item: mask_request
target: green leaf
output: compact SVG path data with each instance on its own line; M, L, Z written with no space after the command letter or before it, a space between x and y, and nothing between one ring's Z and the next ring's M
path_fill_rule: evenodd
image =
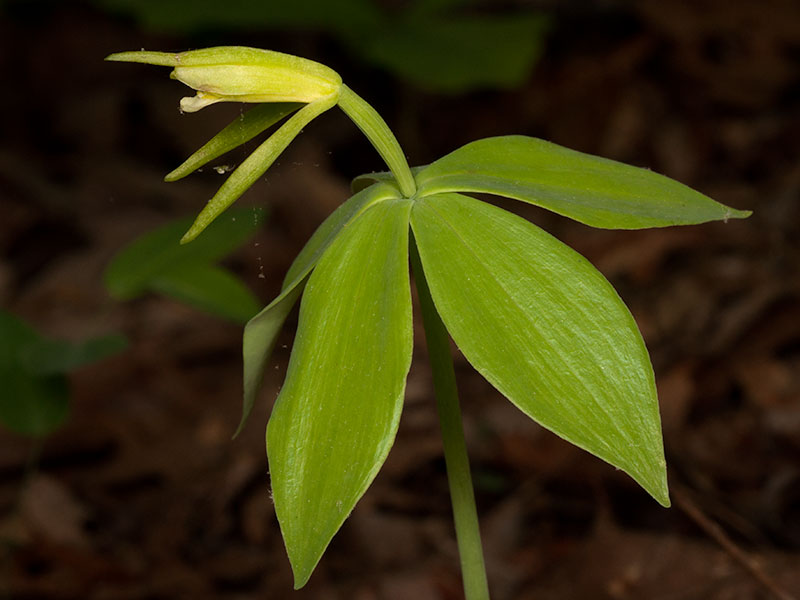
M36 436L45 436L64 422L68 412L68 387L66 378L62 375L40 376L28 371L25 358L28 348L41 342L42 338L28 325L13 315L0 310L0 380L4 389L0 395L0 423L12 431L25 435Z
M243 324L259 311L260 302L244 284L229 272L216 266L200 264L188 264L180 268L166 272L155 278L150 285L151 289L201 309L206 312Z
M449 14L413 19L394 19L381 28L359 32L346 40L366 59L387 69L426 90L454 94L478 88L508 88L522 84L529 75L532 67L541 54L548 20L540 15L528 14L466 16Z
M527 415L556 434L627 472L662 505L669 506L664 458L654 377L647 350L632 316L607 280L584 258L531 223L491 205L457 194L442 194L418 200L413 207L411 222L424 270L437 309L454 340L470 363L491 383Z
M263 209L245 208L228 213L227 218L219 219L189 246L181 246L179 242L183 233L193 220L189 218L172 222L144 235L119 252L112 260L104 275L106 287L113 296L122 300L134 298L149 290L152 282L165 274L188 265L206 264L223 258L250 238L263 221L264 213Z
M385 459L394 440L403 402L405 383L411 360L413 339L408 261L408 223L411 200L389 200L375 204L350 223L327 249L309 278L301 305L298 331L284 384L268 424L267 446L275 507L295 577L295 587L304 585L328 544L374 478Z
M41 375L63 374L118 353L125 349L128 344L127 340L124 336L117 334L109 335L78 342L41 338L27 346L21 356L23 362L30 373Z
M22 320L7 311L0 309L0 345L0 366L13 367L21 365L25 367L22 357L27 347L39 342L41 338L35 330Z
M307 277L316 264L322 254L347 224L364 210L373 204L386 200L399 197L397 190L391 186L382 184L373 186L354 196L340 206L321 224L295 259L288 271L283 284L281 294L246 324L243 340L244 388L242 418L233 437L240 433L252 410L263 376L264 366L274 348L280 329L302 291Z
M253 409L257 395L262 383L265 365L274 348L281 329L286 319L303 291L305 284L305 278L292 286L282 291L277 297L246 324L243 336L243 393L242 416L233 437L237 437L243 429Z
M506 136L483 139L466 145L431 164L416 177L420 196L450 192L483 192L528 202L594 227L618 229L631 229L702 223L709 221L748 217L750 213L725 206L671 179L648 170L571 150L539 139L521 136Z
M182 164L165 177L165 181L172 182L183 178L204 165L255 137L302 105L295 103L265 103L260 104L243 114L222 130L192 155Z

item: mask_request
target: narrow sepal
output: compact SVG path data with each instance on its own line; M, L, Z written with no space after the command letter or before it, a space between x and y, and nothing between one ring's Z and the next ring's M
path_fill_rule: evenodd
M272 164L289 144L310 121L336 104L336 97L330 97L306 105L291 117L250 155L229 177L199 214L190 228L182 238L180 243L187 243L195 238L251 186Z
M297 103L270 103L258 105L237 118L194 153L178 167L165 176L165 181L171 182L176 181L188 175L206 164L252 139L283 118L298 109L301 105Z

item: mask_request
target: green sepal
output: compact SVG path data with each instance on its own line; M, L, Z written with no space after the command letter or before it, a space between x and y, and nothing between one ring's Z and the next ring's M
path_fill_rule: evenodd
M206 164L252 139L289 114L300 108L301 104L297 103L265 103L256 106L237 118L194 153L178 167L164 177L166 182L174 182L186 176Z
M181 239L181 245L193 240L252 185L272 164L289 144L311 120L336 105L337 96L331 96L306 105L293 115L238 166L198 215L188 230Z

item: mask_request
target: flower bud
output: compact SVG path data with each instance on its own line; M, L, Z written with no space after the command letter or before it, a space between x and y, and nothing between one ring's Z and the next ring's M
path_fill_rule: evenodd
M295 102L310 103L316 100L338 96L341 85L341 78L335 71L321 64L305 59L273 51L244 47L218 47L178 53L149 52L145 51L111 54L106 60L142 63L175 67L170 76L198 91L196 96L181 99L181 109L186 112L193 112L211 104L227 101L259 103L274 102Z

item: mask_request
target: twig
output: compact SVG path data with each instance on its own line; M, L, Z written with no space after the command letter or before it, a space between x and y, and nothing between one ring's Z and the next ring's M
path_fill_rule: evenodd
M671 483L671 494L677 506L707 535L715 541L738 563L747 571L767 590L778 600L797 600L797 598L783 590L780 585L765 572L757 560L748 554L733 541L718 524L706 516L703 512L684 490Z

